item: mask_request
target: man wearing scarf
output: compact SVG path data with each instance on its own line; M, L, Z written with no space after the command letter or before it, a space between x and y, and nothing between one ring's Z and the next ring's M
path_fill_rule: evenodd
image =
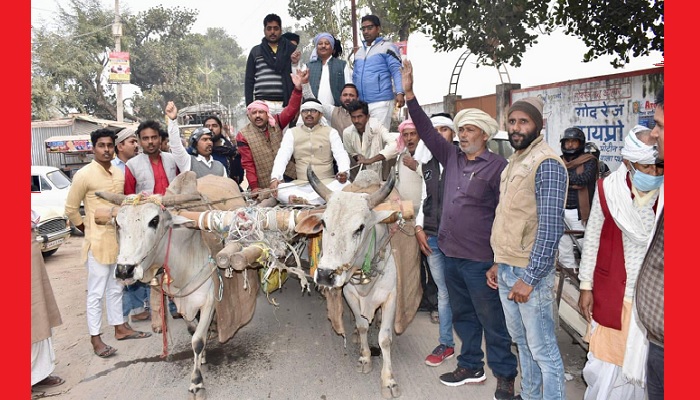
M569 176L569 184L565 212L565 219L568 229L583 231L589 215L591 203L595 189L595 183L598 177L598 162L594 155L584 152L586 143L586 135L578 128L572 127L565 130L563 136L560 140L563 160ZM564 234L560 240L558 261L566 268L578 268L574 255L573 240L568 234Z
M292 63L298 61L298 54L295 55L296 61L291 58L297 47L281 35L281 18L275 14L268 14L264 19L264 37L261 44L255 46L251 49L247 61L245 79L245 92L246 106L257 100L266 101L274 114L281 111L283 107L287 106L295 86L290 78L292 71Z
M579 275L580 289L579 308L592 327L588 358L583 374L588 386L584 399L644 399L644 360L648 344L633 307L636 282L656 220L656 210L663 206L663 167L657 166L651 131L643 126L635 126L626 137L622 151L623 162L617 171L598 183L584 237L584 245Z
M249 104L247 108L247 114L250 122L236 136L237 147L241 157L241 163L246 173L249 189L253 192L269 188L270 183L269 179L275 157L280 147L284 130L293 118L297 115L301 101L301 92L302 84L308 81L308 72L299 71L291 76L295 86L289 104L280 114L272 115L267 104L263 101L257 100ZM296 178L296 172L293 161L286 166L284 174L291 179Z
M497 380L497 389L493 397L498 400L517 398L514 393L514 383L517 372L517 359L511 351L511 338L506 327L506 322L499 292L486 283L486 274L493 265L494 254L489 243L496 208L499 203L501 174L508 163L503 157L487 150L487 142L498 132L498 125L494 119L482 110L472 109L461 110L455 117L454 122L460 142L458 148L449 143L438 133L418 102L412 88L413 79L411 62L405 60L402 72L402 80L409 112L425 145L444 168L444 199L438 234L438 246L445 256L444 271L449 297L453 326L462 341L462 348L457 360L457 369L440 375L440 381L448 386L478 383L486 380L481 339L485 337L487 362Z
M306 179L307 166L311 166L318 177L332 191L341 190L345 185L349 184L348 179L350 164L349 158L337 131L329 126L323 115L323 106L317 99L306 99L302 105L300 112L303 124L291 129L284 135L278 152L275 158L270 178L270 188L276 191L277 198L281 203L310 204L325 204L324 200L316 193ZM284 171L293 156L295 160L297 180L287 183L282 183ZM337 163L339 173L334 174L333 160Z
M324 32L317 35L314 39L314 48L307 65L309 70L309 83L314 97L320 101L324 106L324 117L330 121L334 107L342 105L341 98L341 93L345 84L352 82L352 74L346 62L339 57L342 56L342 46L330 33Z
M421 204L421 190L423 182L422 170L419 163L415 158L416 149L422 142L417 132L416 127L410 118L401 123L398 128L399 132L396 148L399 153L396 164L396 169L397 177L396 188L399 194L402 199L412 201L415 215L417 214Z

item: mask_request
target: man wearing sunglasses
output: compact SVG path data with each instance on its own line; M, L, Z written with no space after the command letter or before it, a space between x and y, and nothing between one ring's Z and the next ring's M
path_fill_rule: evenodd
M380 35L381 24L379 18L374 15L367 15L361 18L361 29L363 37L362 45L355 55L355 61L353 71L353 83L357 86L360 100L369 104L370 115L377 119L389 130L393 112L395 106L399 108L403 107L405 102L401 77L401 61L399 49L392 43L386 41Z

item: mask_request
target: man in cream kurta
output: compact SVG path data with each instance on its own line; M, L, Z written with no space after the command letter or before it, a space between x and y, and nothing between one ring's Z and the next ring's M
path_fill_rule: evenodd
M391 132L378 120L370 117L368 104L362 101L354 101L348 104L347 108L350 114L352 125L346 128L343 132L343 144L350 157L358 164L363 165L361 169L367 169L374 170L381 178L382 174L382 161L386 160L390 160L398 155L396 145L396 141L399 135Z
M107 313L107 322L115 327L115 339L120 340L150 337L150 333L134 331L124 319L122 307L123 287L116 281L115 272L118 249L116 230L113 225L97 225L94 220L95 210L101 207L112 207L111 203L98 197L95 193L100 191L124 194L124 173L117 167L111 164L114 154L115 142L117 135L109 129L100 129L91 133L91 139L94 151L94 160L76 173L66 200L65 213L73 224L85 234L83 243L81 261L86 263L88 276L87 283L87 323L94 353L103 358L113 355L116 349L104 343L101 338L102 308L102 300L104 296ZM79 212L81 200L84 204L85 214L84 221Z
M277 189L277 199L283 203L316 204L325 204L324 200L312 189L306 178L307 166L311 165L314 171L321 181L332 191L338 191L348 184L349 158L337 131L326 124L322 116L323 106L317 99L308 99L300 106L301 114L304 124L287 131L283 138L272 168L270 188ZM287 183L282 183L284 169L293 155L296 163L297 180ZM334 159L337 164L339 172L334 175L333 166Z

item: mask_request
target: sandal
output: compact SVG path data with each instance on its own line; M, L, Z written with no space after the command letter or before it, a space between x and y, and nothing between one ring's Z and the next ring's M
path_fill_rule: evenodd
M57 376L49 375L49 376L32 386L32 389L42 389L56 387L61 385L65 383L65 380Z
M95 355L96 355L102 358L107 358L113 355L117 352L117 349L112 347L108 345L106 345L104 349L100 352L96 350L94 350Z
M119 341L131 339L139 339L151 337L151 332L133 331L132 333L126 336L120 338L114 337Z

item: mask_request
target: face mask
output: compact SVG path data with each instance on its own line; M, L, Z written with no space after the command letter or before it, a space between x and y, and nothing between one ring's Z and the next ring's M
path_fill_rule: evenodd
M632 179L632 183L637 189L641 191L646 192L656 189L660 187L664 180L664 175L655 176L644 173L637 170L632 166L633 174Z

